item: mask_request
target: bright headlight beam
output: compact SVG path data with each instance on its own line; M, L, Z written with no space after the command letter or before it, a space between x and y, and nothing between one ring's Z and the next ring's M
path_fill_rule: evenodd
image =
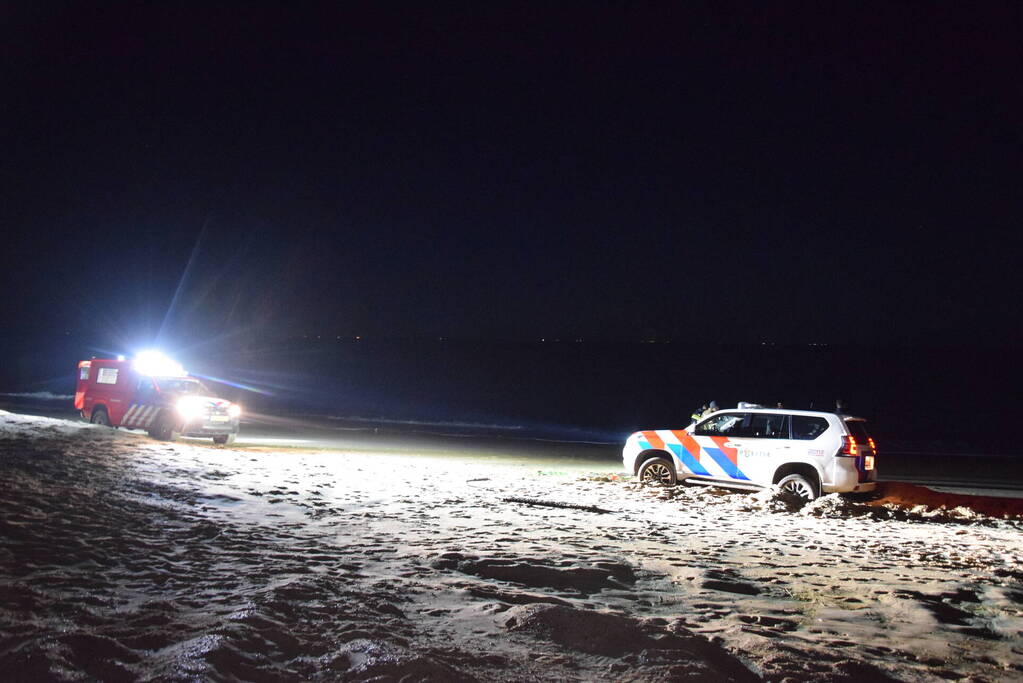
M177 411L185 418L189 418L197 416L203 412L203 398L195 396L184 396L177 401L176 406Z

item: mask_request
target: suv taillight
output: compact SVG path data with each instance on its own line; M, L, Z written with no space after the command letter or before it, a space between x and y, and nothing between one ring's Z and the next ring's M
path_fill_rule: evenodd
M874 453L876 456L877 452L877 447L872 437L871 437L869 438L868 439L868 443L871 449Z
M850 435L842 437L842 450L840 455L855 457L859 455L859 449L854 436Z

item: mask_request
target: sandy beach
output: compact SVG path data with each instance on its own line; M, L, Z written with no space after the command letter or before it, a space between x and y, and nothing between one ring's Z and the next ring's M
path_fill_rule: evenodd
M941 494L910 485L890 484L873 500L827 496L804 507L772 490L754 494L699 487L656 490L607 472L537 470L524 463L432 453L215 448L195 443L169 443L78 422L0 412L0 670L6 680L608 680L824 680L987 681L1023 680L1023 512L1018 501Z

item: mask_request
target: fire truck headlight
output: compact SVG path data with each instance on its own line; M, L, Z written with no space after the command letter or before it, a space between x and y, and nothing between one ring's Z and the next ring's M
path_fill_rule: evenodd
M187 419L193 418L199 416L203 410L202 400L194 396L186 396L179 399L176 405L177 410L181 416Z
M228 412L229 416L234 417L239 417L241 413L241 407L236 404L231 404L228 408Z

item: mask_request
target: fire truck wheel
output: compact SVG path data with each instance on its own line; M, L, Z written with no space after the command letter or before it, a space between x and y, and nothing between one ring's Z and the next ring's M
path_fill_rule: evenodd
M230 434L213 436L213 440L215 444L224 446L225 445L231 445L235 442L236 438L236 434Z
M101 407L93 410L90 420L91 423L109 427L110 426L110 422L108 414L105 408Z
M175 431L171 418L167 416L161 416L154 428L150 431L150 435L159 440L170 441L175 441L181 436L180 432Z

